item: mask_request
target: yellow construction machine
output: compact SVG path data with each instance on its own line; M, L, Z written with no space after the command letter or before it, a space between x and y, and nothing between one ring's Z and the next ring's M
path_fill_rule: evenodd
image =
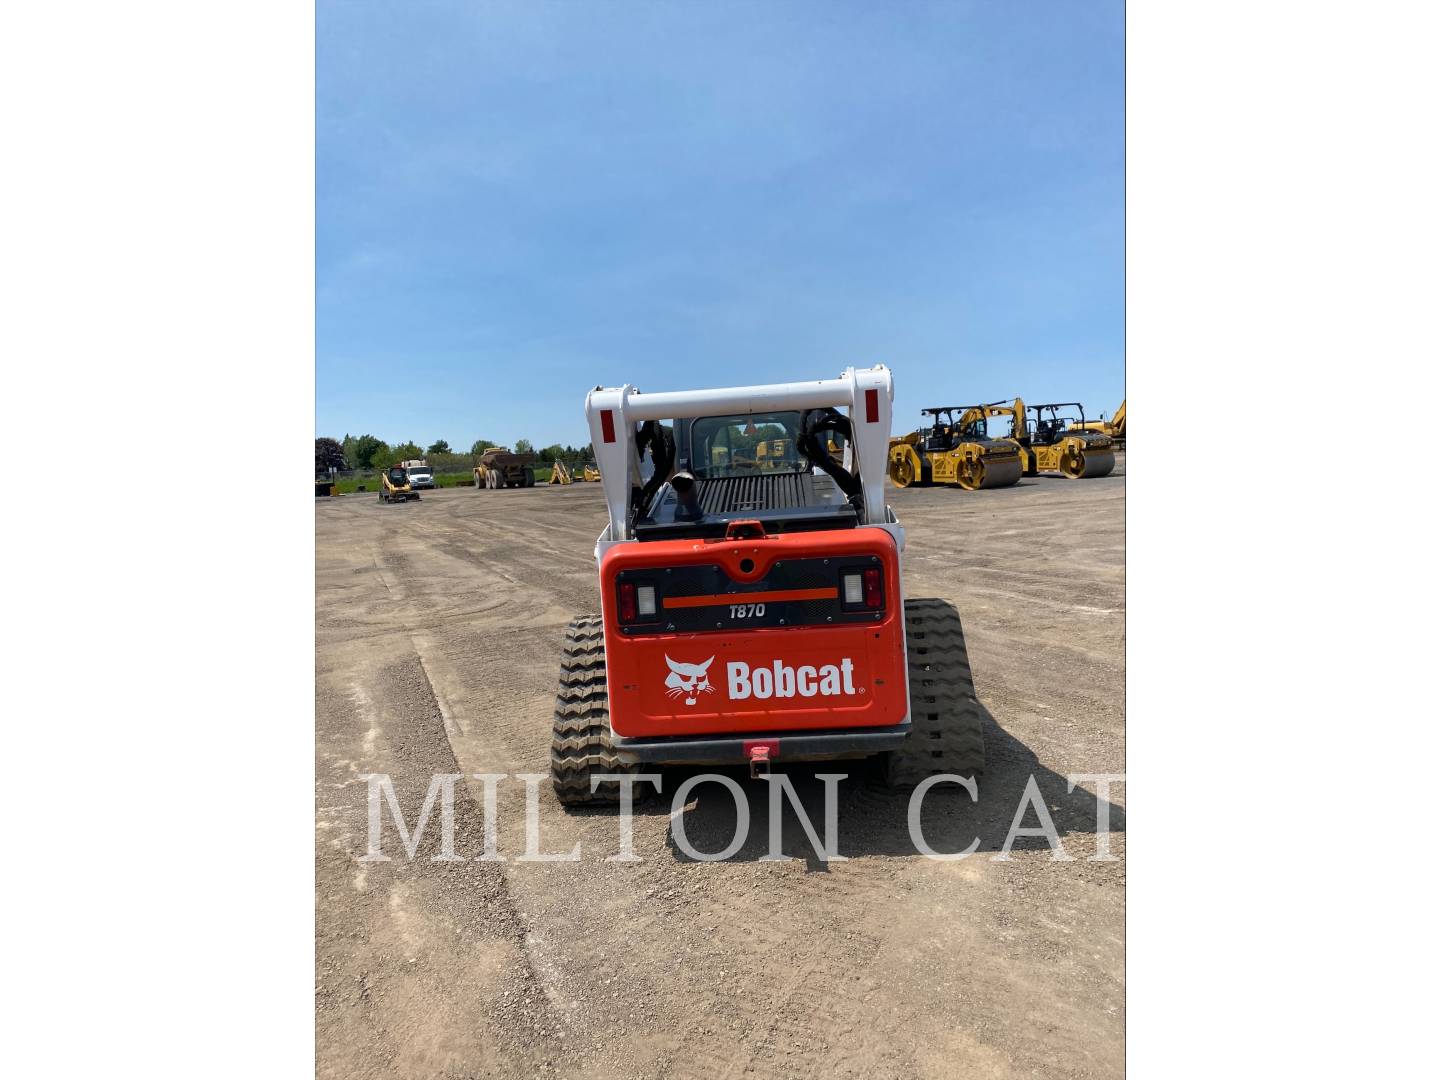
M793 439L783 437L761 440L755 445L756 465L758 469L773 471L795 471L799 466L800 456Z
M569 485L573 483L574 479L567 465L562 461L557 459L552 464L550 478L548 483L552 485Z
M535 482L533 463L536 457L531 453L512 453L508 447L491 447L484 451L472 471L475 489L493 489L533 487Z
M378 502L401 502L420 499L420 493L412 489L408 473L405 468L397 464L380 473L381 483L378 494Z
M583 466L583 480L586 482L601 482L601 475L597 467L594 464L588 463Z
M1123 399L1121 404L1107 422L1102 412L1100 421L1072 423L1069 430L1079 430L1099 432L1111 438L1115 451L1123 452L1125 448L1126 403Z
M931 426L890 441L887 473L895 485L902 488L914 485L953 484L969 491L1010 486L1018 481L1022 470L1022 456L1016 444L1008 439L993 440L988 437L984 421L998 402L988 405L939 407L922 410L922 415L933 417Z
M1016 398L1011 406L987 406L987 415L1010 417L1012 426L1009 440L1019 448L1025 476L1034 476L1041 472L1057 472L1068 479L1099 478L1112 472L1115 464L1113 443L1108 435L1086 428L1083 406L1076 402L1049 403L1027 407L1021 398ZM1077 429L1075 418L1061 415L1061 411L1072 407L1079 412ZM1033 420L1027 415L1034 412Z

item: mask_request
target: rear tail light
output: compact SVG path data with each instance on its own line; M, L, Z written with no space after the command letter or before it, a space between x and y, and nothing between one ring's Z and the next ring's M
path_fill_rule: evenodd
M880 572L879 568L868 568L863 571L864 587L864 605L869 609L877 610L883 607L883 595Z
M617 585L617 612L619 623L624 624L651 621L657 617L658 598L656 585L650 584L637 584L632 581L620 581Z
M882 571L881 567L870 567L862 569L848 570L841 574L841 607L848 610L859 610L880 611L884 609L884 593Z

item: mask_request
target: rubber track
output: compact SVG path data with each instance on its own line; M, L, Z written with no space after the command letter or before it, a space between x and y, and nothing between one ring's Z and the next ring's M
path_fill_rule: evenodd
M946 773L975 777L983 772L985 759L982 716L975 693L959 614L952 603L938 599L913 599L905 602L912 732L903 746L885 755L886 781L893 786L912 786L932 775Z
M579 616L567 626L555 709L551 754L552 784L562 805L612 805L619 802L619 785L615 782L601 782L597 791L591 793L591 776L595 773L638 773L638 766L622 764L611 746L602 618L598 615ZM643 794L639 788L635 791L637 802Z

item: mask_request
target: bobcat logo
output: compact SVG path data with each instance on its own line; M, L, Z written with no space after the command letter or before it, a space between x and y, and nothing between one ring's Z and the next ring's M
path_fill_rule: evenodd
M714 656L699 664L676 663L666 654L665 659L671 671L665 681L667 696L672 698L685 697L686 706L694 706L700 693L714 693L714 688L709 681L707 671L714 659Z

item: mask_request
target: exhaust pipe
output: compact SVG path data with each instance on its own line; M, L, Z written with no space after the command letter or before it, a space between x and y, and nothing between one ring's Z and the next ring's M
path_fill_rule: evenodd
M671 476L670 483L676 495L678 503L676 517L681 520L698 520L704 516L703 511L700 506L696 489L696 478L688 471L680 471Z

